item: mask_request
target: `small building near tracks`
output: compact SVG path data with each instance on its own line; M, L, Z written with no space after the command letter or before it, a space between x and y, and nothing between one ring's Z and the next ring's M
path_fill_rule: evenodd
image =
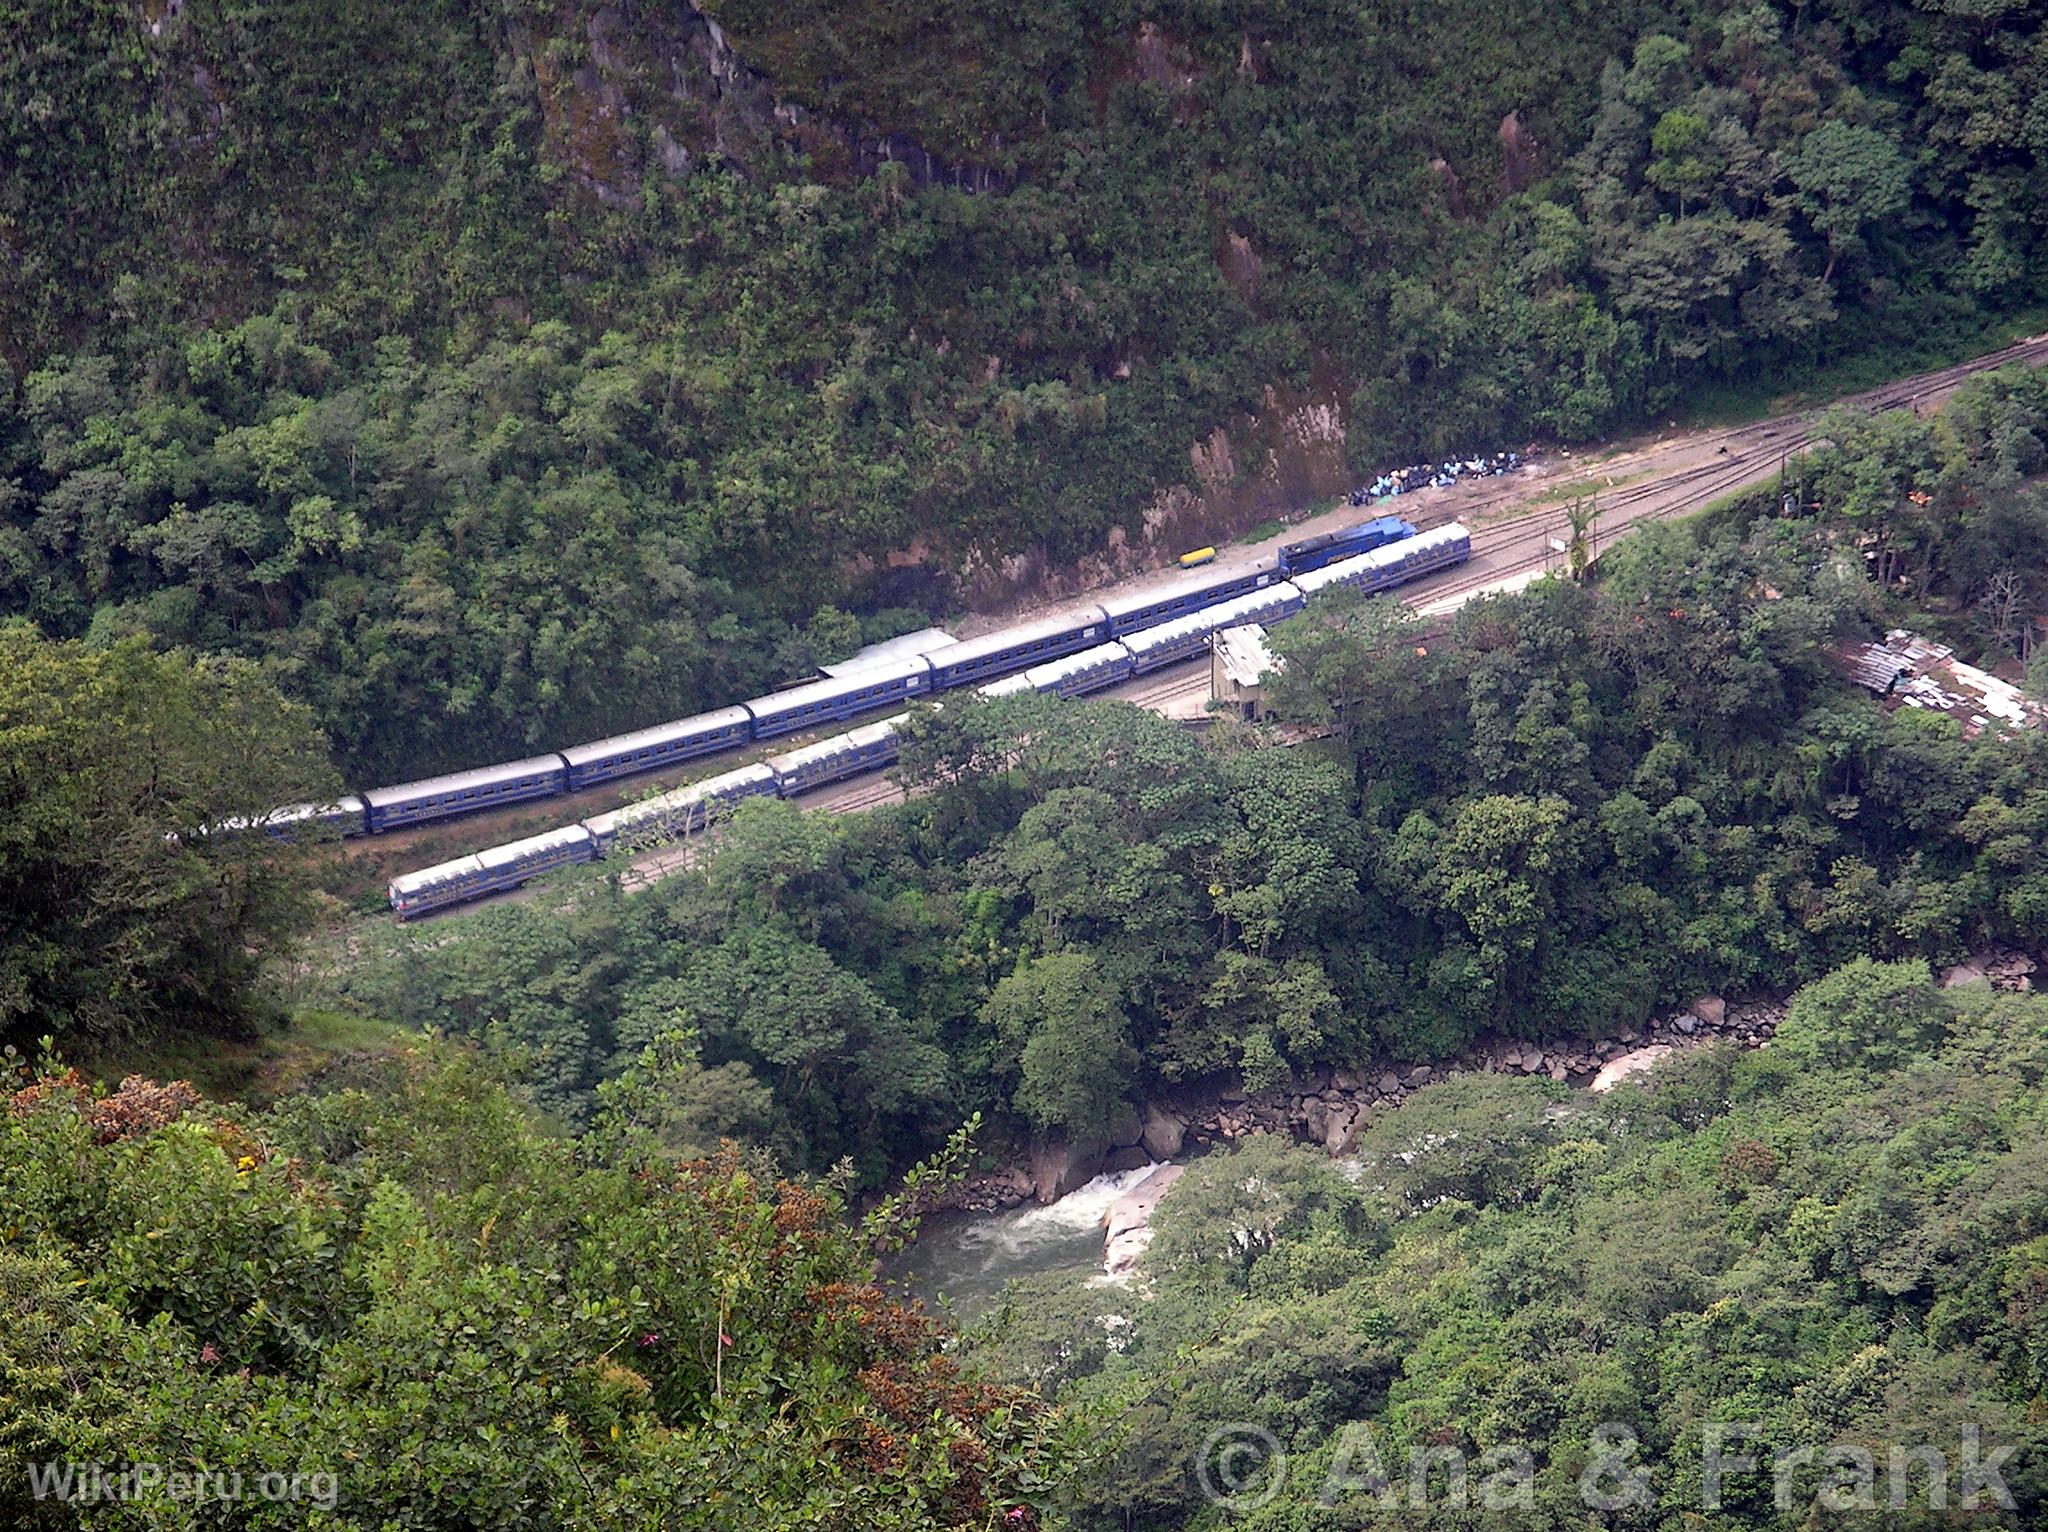
M1211 649L1211 698L1218 710L1247 721L1261 721L1267 716L1263 688L1265 681L1279 666L1267 647L1265 628L1254 623L1222 630L1214 636Z

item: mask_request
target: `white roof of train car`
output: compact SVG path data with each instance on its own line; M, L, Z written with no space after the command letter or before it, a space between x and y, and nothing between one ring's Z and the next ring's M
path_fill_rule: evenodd
M422 798L430 798L472 787L487 787L550 771L563 771L560 756L549 754L372 790L362 796L370 806L381 808Z
M1318 569L1291 576L1292 582L1306 594L1312 594L1334 584L1347 583L1366 574L1393 566L1416 551L1437 545L1422 540L1435 534L1420 534L1415 538L1385 545L1380 548L1326 565Z
M1111 642L1051 661L1025 672L1027 679L1034 688L1044 691L1068 676L1085 672L1105 664L1129 660L1129 651L1122 642Z
M390 881L390 892L394 900L403 894L416 893L444 883L481 874L484 866L476 855L471 854L396 877Z
M477 853L477 859L486 870L501 868L529 856L590 843L592 834L580 823L547 831L509 843L485 849Z
M1147 653L1182 642L1192 636L1208 634L1222 627L1239 625L1269 611L1294 593L1291 582L1283 581L1273 586L1251 592L1126 636L1121 642L1135 655Z
M756 719L770 718L824 701L834 700L874 685L894 680L911 679L930 674L927 661L920 657L864 668L843 678L813 682L749 702L746 706Z
M1262 569L1254 571L1240 569L1198 573L1125 595L1106 599L1101 603L1106 615L1113 620L1160 603L1241 580L1250 575L1261 577L1268 585L1279 577L1272 569Z
M936 653L942 650L950 653L957 641L952 634L939 627L929 627L866 646L846 660L818 667L824 677L839 679L904 658Z
M769 759L766 764L777 776L797 771L813 763L832 759L848 752L881 742L893 735L905 715L899 715L842 733Z
M702 714L660 724L572 747L562 752L572 766L579 766L618 755L667 744L673 741L750 723L750 716L744 707L735 705Z
M1019 645L1108 622L1107 615L1100 606L1090 605L1070 612L965 640L930 654L934 666L947 666L979 660Z
M766 787L772 791L775 784L775 773L765 764L757 763L684 786L656 796L587 818L582 824L599 838L664 818L709 798L724 796L733 790Z

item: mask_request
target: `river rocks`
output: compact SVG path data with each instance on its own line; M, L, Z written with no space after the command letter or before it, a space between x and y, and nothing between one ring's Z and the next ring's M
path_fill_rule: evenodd
M1349 1155L1376 1116L1398 1108L1415 1089L1480 1071L1607 1089L1677 1051L1722 1041L1750 1049L1767 1046L1785 1012L1781 1002L1725 1002L1711 995L1636 1026L1621 1027L1608 1039L1483 1040L1457 1059L1397 1067L1386 1061L1332 1072L1327 1086L1308 1078L1293 1089L1250 1097L1238 1086L1143 1105L1127 1118L1113 1123L1108 1144L1043 1146L1007 1178L981 1175L946 1193L933 1205L981 1211L1010 1206L1030 1195L1051 1202L1106 1168L1127 1172L1151 1161L1170 1161L1261 1133L1284 1134L1338 1156ZM1991 982L2015 988L2030 981L2033 961L2021 954L2000 953L1978 966Z
M2033 977L2037 966L2034 959L2023 953L2003 948L1991 948L1973 955L1966 961L1944 970L1940 979L1944 988L1954 988L1975 984L1987 984L1993 988L2013 992L2024 992L2033 989Z
M1105 1134L1106 1143L1113 1148L1123 1148L1137 1145L1141 1141L1143 1122L1137 1110L1127 1102L1121 1102Z
M1154 1105L1148 1105L1144 1112L1139 1141L1143 1148L1156 1159L1165 1160L1172 1159L1180 1153L1184 1142L1187 1126L1186 1120L1177 1114Z
M1369 1107L1348 1105L1331 1109L1326 1115L1320 1139L1327 1152L1335 1158L1351 1152L1355 1145L1357 1127L1367 1118Z
M1033 1194L1041 1204L1050 1204L1093 1178L1101 1171L1103 1152L1099 1144L1056 1141L1033 1148L1030 1161L1030 1176Z
M1627 1080L1648 1073L1663 1059L1678 1051L1674 1046L1667 1044L1654 1044L1624 1053L1606 1064L1597 1074L1590 1087L1593 1092L1603 1094Z
M1129 1278L1152 1238L1151 1221L1160 1201L1185 1170L1184 1165L1170 1164L1160 1166L1111 1205L1105 1217L1104 1273L1113 1280Z
M1329 1107L1319 1096L1301 1102L1296 1115L1304 1138L1320 1142L1326 1129L1329 1115Z
M924 1211L955 1211L979 1213L1002 1211L1029 1200L1033 1192L1032 1176L1026 1166L1016 1165L971 1176L942 1191L930 1202Z

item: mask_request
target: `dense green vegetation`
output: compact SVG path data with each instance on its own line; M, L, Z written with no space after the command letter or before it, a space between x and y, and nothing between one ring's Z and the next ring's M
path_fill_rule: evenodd
M902 807L848 819L756 800L692 868L628 899L600 867L568 875L563 898L464 917L386 947L350 929L304 956L306 847L197 831L299 797L557 745L747 695L923 617L1026 586L1050 565L1143 556L1340 491L1389 460L1531 439L1585 440L1844 363L1881 371L1965 347L2048 301L2048 12L2008 0L0 0L0 1522L30 1527L673 1527L774 1532L1375 1532L1395 1525L1731 1532L1834 1524L1764 1475L1700 1510L1707 1422L1761 1427L1760 1448L1891 1443L2029 1448L2006 1471L2022 1526L2048 1514L2048 1001L1935 989L1930 975L1988 941L2048 946L2048 731L1967 739L1952 719L1884 710L1841 678L1841 648L1900 620L2048 690L2048 382L2001 375L1967 388L1939 418L1848 415L1778 489L1606 548L1597 580L1475 603L1447 633L1339 592L1280 630L1282 736L1221 722L1207 739L1121 704L955 700L916 714ZM1804 985L1770 1048L1674 1063L1648 1090L1461 1078L1362 1131L1357 1175L1268 1139L1192 1167L1165 1205L1142 1288L1019 1293L959 1346L875 1282L875 1258L966 1160L978 1113L1001 1150L1106 1135L1134 1104L1196 1084L1260 1091L1372 1059L1436 1060L1491 1032L1606 1036L1704 992L1779 994ZM1533 1510L1386 1507L1358 1486L1359 1425L1398 1477L1409 1448L1529 1450ZM143 1051L253 1075L290 997L329 1006L296 1035L341 1056L261 1110L203 1101L188 1084L94 1084ZM38 1498L40 1464L122 1464L241 1475L256 1498ZM1271 1501L1204 1501L1192 1457L1210 1428L1247 1420L1291 1456ZM1661 1504L1591 1513L1573 1488L1605 1423L1634 1433Z
M872 1286L872 1240L902 1237L902 1204L851 1227L830 1190L779 1181L736 1152L681 1163L659 1151L629 1104L605 1119L589 1153L543 1133L471 1059L436 1046L383 1060L348 1083L256 1115L201 1105L190 1088L134 1080L97 1095L66 1071L19 1078L0 1122L0 1515L11 1528L563 1528L816 1529L1028 1529L1073 1455L1058 1417L1032 1396L975 1382L938 1353L937 1331ZM163 1486L130 1500L68 1505L33 1488L41 1465L100 1464L220 1475L243 1486L239 1498Z
M1224 1074L1256 1090L1377 1055L1432 1061L1484 1034L1608 1036L1701 993L1779 991L1860 955L1952 961L1993 937L2033 948L2048 932L2048 730L1964 740L1954 719L1906 710L1887 716L1827 652L1888 624L1888 599L1865 573L1869 537L1924 599L1965 607L1992 573L2012 570L2033 610L2048 594L2048 504L2022 477L2047 461L2048 382L2022 372L1976 383L1940 420L1834 421L1842 445L1802 470L1821 514L1783 517L1776 494L1707 525L1637 531L1614 546L1594 590L1554 582L1466 608L1447 640L1420 642L1400 607L1334 596L1273 635L1289 669L1270 691L1278 716L1323 734L1292 749L1224 727L1214 747L1135 707L1020 696L924 714L900 771L928 792L900 810L842 819L767 800L744 805L700 868L626 898L594 870L570 908L494 908L347 973L344 998L371 1014L461 1029L517 1056L539 1100L572 1122L588 1116L602 1081L672 1031L688 1040L664 1065L706 1132L765 1122L783 1154L819 1170L850 1154L865 1177L880 1177L906 1144L933 1144L970 1108L1016 1129L1096 1136L1137 1097ZM1957 638L2000 657L1993 623L1959 609Z
M131 634L256 657L319 717L352 781L488 759L728 700L850 644L856 625L817 607L945 606L952 576L1014 551L1072 560L1156 505L1197 538L1335 489L1392 456L1606 432L1665 410L1692 389L1757 385L1847 353L1901 362L2042 299L2041 19L2030 6L1702 1L1561 6L1464 0L1422 7L1062 4L1033 8L718 0L716 36L695 10L567 4L251 5L239 0L56 7L13 0L0 73L0 352L0 606L65 636Z
M305 707L284 702L248 661L152 653L140 638L99 649L43 639L23 621L0 621L0 1041L20 1046L49 1034L79 1049L131 1042L137 1033L169 1026L216 1035L244 1031L262 1017L262 970L300 931L308 914L302 877L263 837L193 834L259 804L292 803L332 789L333 781Z
M1118 1456L1078 1490L1075 1525L1088 1530L1433 1528L1793 1529L1820 1526L2037 1526L2048 1507L2048 1119L2048 999L1935 990L1923 964L1856 961L1804 990L1769 1050L1744 1056L1724 1047L1665 1064L1651 1085L1596 1099L1544 1083L1473 1076L1424 1090L1363 1134L1355 1179L1318 1154L1268 1137L1194 1163L1163 1203L1145 1267L1151 1295L1101 1288L1024 1289L972 1339L970 1357L1118 1411L1129 1430ZM1288 1459L1282 1482L1253 1457L1236 1465L1245 1499L1234 1516L1204 1501L1192 1464L1212 1430L1240 1420L1261 1426ZM1774 1506L1775 1453L1864 1446L1876 1460L1875 1512L1823 1509L1822 1491L1845 1478L1818 1454L1783 1470L1786 1498ZM1580 1474L1621 1441L1621 1469L1648 1468L1648 1503L1602 1511L1580 1500ZM1950 1511L1930 1510L1924 1467L1891 1499L1891 1445L1945 1452ZM1763 1466L1728 1475L1718 1513L1705 1502L1711 1422L1754 1428L1727 1448ZM1963 1515L1969 1426L1986 1460L2000 1447L2013 1510L1986 1496ZM1443 1463L1454 1454L1468 1467L1469 1510L1454 1506ZM1438 1451L1423 1503L1411 1477L1411 1451ZM1513 1447L1527 1450L1528 1500L1491 1501L1515 1487ZM1593 1479L1595 1489L1627 1488L1619 1473Z

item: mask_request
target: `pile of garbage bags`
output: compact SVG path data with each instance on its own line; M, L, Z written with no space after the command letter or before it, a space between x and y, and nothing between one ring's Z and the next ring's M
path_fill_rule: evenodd
M1362 506L1423 488L1445 486L1463 479L1504 474L1520 467L1522 460L1517 452L1501 451L1489 456L1412 465L1382 474L1368 486L1352 490L1349 499L1351 506Z

